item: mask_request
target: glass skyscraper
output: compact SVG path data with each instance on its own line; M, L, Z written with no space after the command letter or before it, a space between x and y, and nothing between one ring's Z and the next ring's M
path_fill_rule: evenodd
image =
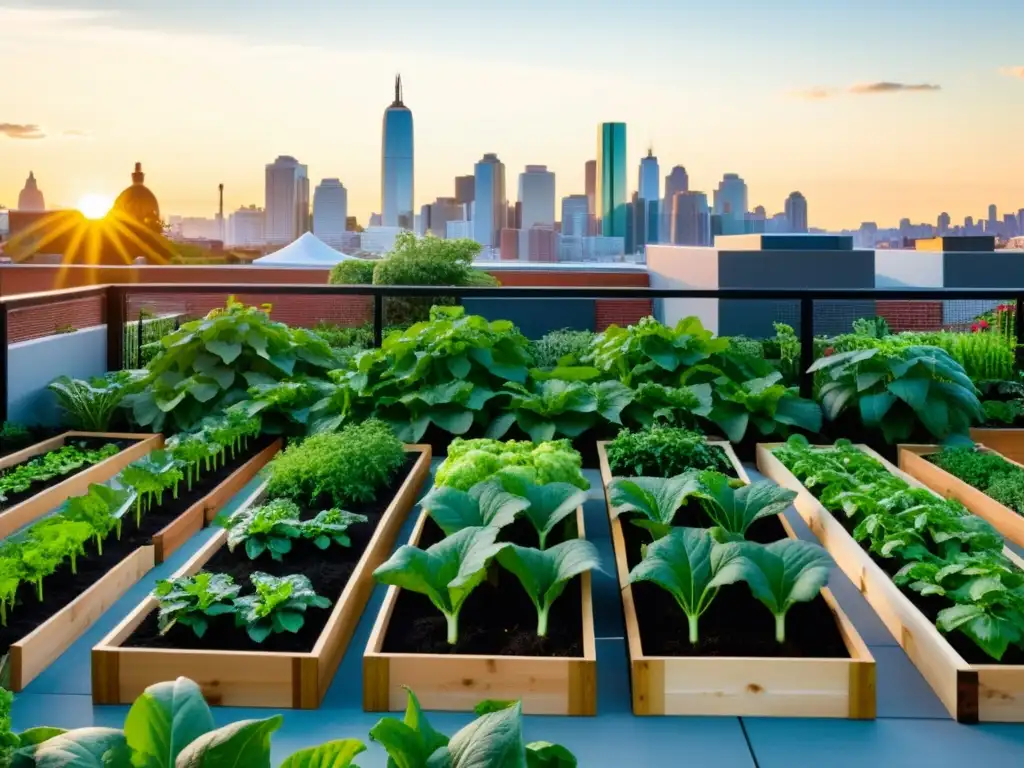
M641 227L636 233L636 241L638 247L659 242L659 209L661 180L659 166L657 157L653 155L653 150L649 149L646 157L641 158L638 183L638 203L640 210L637 220Z
M475 166L475 195L473 219L474 239L485 248L495 248L500 246L501 231L506 225L507 210L505 172L504 164L499 160L496 154L488 153Z
M385 110L383 121L382 150L382 194L381 199L382 225L388 227L400 227L412 231L414 224L414 149L412 112L403 104L401 79L398 75L395 82L395 99L392 105Z
M598 130L597 167L595 197L596 209L595 214L600 222L599 231L605 237L626 237L629 217L627 190L626 123L602 123Z

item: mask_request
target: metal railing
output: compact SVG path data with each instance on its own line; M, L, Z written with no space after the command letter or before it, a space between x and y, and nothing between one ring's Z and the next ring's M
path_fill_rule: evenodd
M575 299L581 300L726 299L795 301L799 304L801 395L811 398L813 391L813 375L806 372L815 359L815 302L828 301L1008 301L1016 305L1014 328L1018 349L1018 365L1024 352L1024 288L989 289L959 288L771 288L673 289L633 287L400 286L307 284L216 284L141 283L105 285L0 297L0 339L8 340L9 313L16 310L62 303L77 299L102 296L107 334L107 371L123 368L129 299L136 294L151 296L162 294L189 295L215 294L301 296L357 296L373 298L373 335L375 347L381 345L384 329L384 298L453 297L459 299ZM0 355L0 423L7 417L8 345L4 343Z

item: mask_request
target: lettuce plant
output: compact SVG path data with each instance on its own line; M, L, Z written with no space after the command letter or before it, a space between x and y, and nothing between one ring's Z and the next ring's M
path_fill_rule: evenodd
M527 441L479 439L467 440L456 438L449 446L447 456L435 472L435 485L467 490L480 482L508 469L515 468L522 471L521 478L539 485L555 482L567 482L585 490L591 486L582 473L582 458L566 439L535 444Z
M130 489L114 488L99 484L91 484L85 495L68 499L64 515L67 519L85 522L92 528L98 552L102 556L102 541L115 528L119 539L122 520L136 500L136 493Z
M239 544L244 544L246 555L253 561L265 552L269 552L273 560L279 561L291 550L293 540L303 537L303 527L300 518L300 509L295 503L286 499L276 499L259 506L246 506L237 510L220 523L228 532L227 542L229 550L233 552Z
M118 453L120 449L114 444L108 444L96 450L83 449L75 445L70 444L29 460L12 468L0 475L0 502L6 501L10 495L27 491L36 483L43 483L55 478L71 474L84 467L94 465Z
M171 488L174 499L178 498L178 486L184 476L178 462L169 451L158 450L126 467L119 476L119 481L134 490L136 497L136 525L140 527L143 508L149 505L154 495L158 506L162 504L164 491Z
M158 623L160 634L165 634L176 624L190 627L197 637L202 638L209 625L209 618L220 615L233 614L235 610L234 600L240 592L240 588L229 575L201 572L192 577L187 576L158 581L152 595L159 602Z
M746 566L743 559L743 545L736 543L717 543L707 530L693 528L675 528L648 546L644 558L629 574L629 583L651 582L668 592L687 616L689 628L689 642L695 645L699 640L698 622L717 594L719 588L743 580Z
M452 646L458 642L458 616L468 596L485 579L487 566L491 559L507 545L495 543L499 529L491 527L467 527L424 550L408 545L401 546L389 560L374 571L374 576L377 581L409 590L427 596L435 606L447 618L447 640Z
M690 498L699 497L703 492L699 472L691 471L671 478L649 477L613 478L608 487L609 499L614 517L626 512L635 512L643 517L630 519L633 524L650 532L654 540L660 539L672 530L675 514Z
M646 428L659 424L674 426L695 426L700 418L705 418L710 415L712 406L712 385L705 383L675 387L644 380L633 390L632 403L626 410L627 418Z
M312 540L315 546L322 550L328 549L332 543L342 547L350 547L351 541L347 532L349 527L356 524L369 522L366 516L334 508L320 512L313 518L302 523L300 527L301 536L305 539Z
M576 509L587 501L587 493L568 483L551 483L543 485L528 483L523 488L528 505L523 511L526 518L538 533L540 550L544 550L547 538L558 524L574 513Z
M699 475L700 490L699 494L704 502L704 508L721 533L716 532L716 538L720 537L742 540L753 523L763 518L781 514L795 499L796 493L780 487L771 481L761 481L734 488L734 481L725 475L714 472L704 472Z
M421 505L447 536L451 535L465 528L490 526L500 529L514 522L516 516L531 504L529 500L506 491L497 477L476 484L468 492L449 487L436 486L423 498Z
M784 539L767 545L747 544L743 546L741 564L742 579L748 584L753 595L773 613L775 619L777 643L785 643L785 620L787 612L795 603L812 601L827 583L833 564L831 557L818 544L792 539Z
M261 643L272 634L286 632L297 633L305 623L305 613L308 608L328 608L333 603L329 599L316 594L309 579L303 575L292 575L279 578L257 571L249 576L256 593L236 598L234 604L237 626L244 626L249 637L256 643Z
M587 571L600 568L600 560L596 549L592 543L582 539L571 539L546 550L529 548L510 544L496 554L497 560L501 566L516 576L536 608L538 617L537 634L541 638L547 635L549 614L552 605L563 592L570 580Z

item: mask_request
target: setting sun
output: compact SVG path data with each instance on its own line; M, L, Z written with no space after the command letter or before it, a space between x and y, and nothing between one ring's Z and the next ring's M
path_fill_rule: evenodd
M90 194L83 197L78 204L78 209L86 218L93 219L101 219L111 210L113 202L109 197L102 195L94 194Z

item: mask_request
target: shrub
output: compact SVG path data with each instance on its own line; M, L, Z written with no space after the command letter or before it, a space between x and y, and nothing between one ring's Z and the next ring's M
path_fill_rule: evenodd
M552 368L561 365L569 364L573 365L578 363L584 355L588 353L596 335L588 330L562 329L548 333L538 340L531 342L531 349L537 366L544 368Z
M711 470L733 475L734 471L725 454L720 448L708 445L705 435L682 428L655 426L643 431L622 430L616 438L607 445L607 455L612 475L660 477L674 477L690 470Z
M340 262L333 267L329 276L329 283L339 285L367 285L372 284L374 271L378 261L374 260L352 258Z
M334 349L343 349L351 347L366 349L373 347L373 324L365 324L358 326L344 326L322 321L313 330Z
M272 498L288 498L308 508L323 506L343 506L372 501L381 490L387 487L405 464L406 456L402 444L386 424L372 418L362 423L348 426L339 432L316 435L289 447L271 462L268 495Z

